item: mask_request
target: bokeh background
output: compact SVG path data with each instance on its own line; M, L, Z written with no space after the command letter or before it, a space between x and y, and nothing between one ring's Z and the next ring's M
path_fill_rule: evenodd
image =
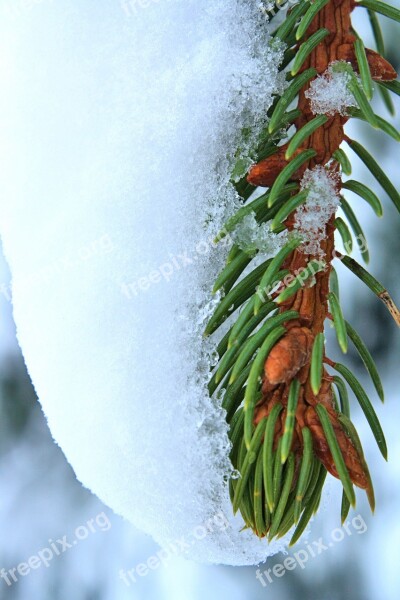
M148 559L160 549L151 539L114 514L77 481L61 450L53 442L16 341L9 290L10 276L2 256L0 266L0 567L8 571L54 541L66 535L70 538L76 528L104 512L111 527L96 530L78 544L53 559L47 568L41 567L9 586L0 578L0 598L6 600L123 600L127 599L154 600L217 600L228 597L232 600L285 600L297 597L307 600L334 600L347 597L356 600L397 600L400 596L400 437L398 433L400 410L398 388L400 337L393 322L383 306L362 284L338 265L345 315L366 341L380 369L386 393L385 406L379 406L371 384L355 351L351 347L346 360L372 397L387 437L389 448L389 463L383 462L363 416L353 399L353 417L360 431L376 488L377 508L375 516L371 515L365 498L359 492L357 508L348 519L360 514L367 527L361 535L355 529L323 552L280 577L264 578L265 586L256 578L256 568L235 568L197 564L176 555L161 566L127 585L120 575ZM384 218L379 220L361 199L348 195L364 228L370 249L371 259L370 269L388 288L395 299L400 303L400 235L400 218L392 204L358 160L352 156L354 167L353 177L371 185L378 193L384 205ZM361 123L353 123L347 127L348 134L361 140L373 152L396 186L400 188L400 149L393 140ZM327 542L340 524L340 485L332 480L307 541L290 551L290 555L321 537ZM382 18L388 60L400 71L399 28ZM368 47L374 47L368 22L363 11L356 11L355 25ZM262 571L282 562L285 556L277 554L260 567ZM377 94L375 100L376 112L388 118ZM396 101L398 115L393 123L400 129L400 102Z

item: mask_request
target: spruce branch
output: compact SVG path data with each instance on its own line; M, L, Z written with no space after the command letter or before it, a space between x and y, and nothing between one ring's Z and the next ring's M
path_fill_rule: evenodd
M370 102L377 86L389 111L394 112L390 93L400 94L396 72L384 56L384 46L378 14L400 22L400 11L380 0L302 0L287 12L286 18L273 34L273 40L281 40L287 47L281 68L286 73L287 87L268 111L268 127L263 132L255 151L256 161L245 176L235 183L244 204L227 223L219 238L234 230L248 214L254 214L258 224L270 223L271 235L285 231L287 240L274 258L267 258L254 268L254 257L235 244L214 287L224 294L206 328L206 335L218 335L222 324L230 319L230 328L218 344L219 361L209 384L210 394L221 391L230 429L232 465L242 476L229 482L233 511L240 511L245 523L258 536L270 539L283 536L295 525L291 545L298 540L318 507L327 472L339 479L344 487L340 512L342 523L356 500L354 486L365 490L372 510L375 506L373 486L357 431L350 418L349 387L359 402L383 456L387 458L386 440L372 403L355 376L345 365L334 362L326 355L324 331L326 320L333 321L339 346L345 354L350 339L359 353L382 401L383 389L374 361L360 336L346 320L341 306L337 276L331 263L337 257L384 302L399 326L400 313L386 289L349 255L353 247L353 235L365 244L365 238L352 206L342 194L347 190L354 192L369 204L378 217L383 216L379 197L363 183L353 180L342 181L342 175L351 176L351 162L341 146L343 142L362 160L400 211L400 195L376 161L363 146L345 135L344 128L349 118L359 118L399 141L400 135L391 124L373 112ZM308 203L311 192L304 184L305 175L317 169L326 174L338 197L345 218L336 217L334 209L324 223L319 253L309 252L296 225L299 211L310 211ZM314 83L329 72L343 74L353 104L345 112L337 110L314 114L311 91ZM351 15L356 6L367 10L375 38L377 51L366 48L352 26ZM342 255L335 250L334 230L340 232L347 255ZM246 203L257 187L268 188L262 195ZM368 249L364 245L361 256L368 262Z

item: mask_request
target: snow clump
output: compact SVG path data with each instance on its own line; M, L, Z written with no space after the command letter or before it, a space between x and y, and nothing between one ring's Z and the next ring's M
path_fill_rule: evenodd
M311 109L314 114L323 114L328 116L332 116L338 113L345 117L348 113L348 108L358 106L354 96L348 87L353 75L350 71L351 65L342 61L335 61L329 65L328 69L321 75L317 77L311 82L310 86L305 95L310 101Z
M339 179L337 174L320 165L318 165L312 169L307 169L301 181L300 187L302 191L307 190L308 192L307 201L296 210L295 217L294 229L298 231L303 239L302 250L308 254L319 256L323 256L323 251L321 247L321 242L326 236L325 228L329 220L336 211L340 203L340 196L338 190Z

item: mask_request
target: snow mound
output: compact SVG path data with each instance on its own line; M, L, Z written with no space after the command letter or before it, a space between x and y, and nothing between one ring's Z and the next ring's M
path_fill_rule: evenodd
M243 522L232 514L226 485L231 469L227 428L219 402L208 397L206 385L214 349L213 342L203 342L201 333L212 306L210 291L226 250L216 250L210 241L237 200L228 179L243 127L262 127L272 94L280 84L277 69L282 51L270 48L265 17L254 0L173 0L141 3L88 0L42 1L16 13L4 13L0 25L1 81L8 92L0 98L2 121L0 225L5 252L13 274L13 301L19 341L53 435L81 481L113 509L164 545L171 539L189 539L188 556L205 561L238 564L255 564L283 547L283 542L269 546L248 532L240 532ZM228 524L194 537L193 532L223 510Z

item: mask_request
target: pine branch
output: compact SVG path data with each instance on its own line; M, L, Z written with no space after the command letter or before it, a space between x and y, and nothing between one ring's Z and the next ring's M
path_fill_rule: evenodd
M251 269L254 257L235 246L215 287L225 293L207 327L206 334L218 335L220 326L231 316L233 325L218 346L219 360L210 383L210 394L223 389L223 402L230 428L232 465L241 472L241 479L229 482L233 507L241 513L247 527L260 537L271 539L284 535L296 524L291 543L298 540L318 506L327 472L341 480L344 490L341 511L342 523L356 500L354 486L365 490L373 511L374 492L359 438L351 420L346 384L352 389L362 408L384 457L387 451L384 435L371 402L355 377L346 366L333 362L326 356L324 330L326 319L333 320L340 348L346 353L349 337L360 353L381 399L384 392L373 359L359 336L345 319L340 305L338 285L332 262L337 256L383 300L399 325L399 312L385 288L354 260L335 252L334 232L339 230L347 252L351 252L353 241L346 220L336 217L335 209L324 224L318 253L310 253L297 226L298 211L311 211L307 203L311 192L303 185L305 173L321 168L333 182L349 225L358 240L363 234L353 209L340 193L348 188L367 201L379 217L383 209L375 193L359 181L342 182L342 174L351 175L351 162L341 147L344 140L364 162L400 211L400 195L376 161L359 143L346 137L344 128L349 118L361 118L399 141L399 134L390 123L373 113L370 102L377 82L389 110L393 108L389 94L399 92L396 72L383 56L384 48L377 13L399 22L399 10L379 0L316 0L312 2L305 0L293 7L272 36L288 44L283 63L289 85L268 112L269 124L256 151L257 161L235 186L245 202L259 186L270 188L265 194L240 209L227 223L226 232L234 230L246 215L254 211L258 223L270 223L271 232L286 230L289 239L276 256ZM341 73L348 81L347 89L357 108L314 115L311 90L317 78L326 76L330 68ZM352 27L351 14L357 5L368 10L379 53L366 48ZM340 408L336 399L334 385L340 392ZM343 378L328 372L327 368L334 368ZM364 246L363 257L368 261L368 252ZM245 277L240 277L246 267L250 268ZM297 98L297 108L291 108Z

